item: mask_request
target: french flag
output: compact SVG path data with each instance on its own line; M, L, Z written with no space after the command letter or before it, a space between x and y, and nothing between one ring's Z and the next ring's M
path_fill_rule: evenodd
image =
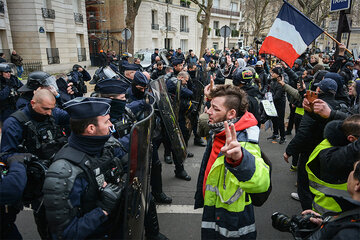
M324 31L288 2L284 1L283 5L267 36L264 41L258 54L270 54L275 56L287 63L291 67L293 66L294 62L318 36Z

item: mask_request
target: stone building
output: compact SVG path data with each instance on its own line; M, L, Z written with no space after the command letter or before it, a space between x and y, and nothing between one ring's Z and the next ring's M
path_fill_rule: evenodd
M7 60L10 61L10 49L13 49L13 42L11 32L7 7L7 5L6 1L2 0L0 0L0 53L4 53Z
M11 49L15 49L20 56L24 59L25 67L27 62L32 62L32 67L39 69L34 65L39 64L44 71L53 72L63 72L70 71L73 65L77 63L84 65L89 65L88 37L86 20L84 22L85 10L85 0L6 0L2 0L7 6L8 14L5 13L5 19L8 15L8 23L9 33L7 29L6 31L8 42L3 41L3 45ZM2 30L2 41L4 38L4 30Z

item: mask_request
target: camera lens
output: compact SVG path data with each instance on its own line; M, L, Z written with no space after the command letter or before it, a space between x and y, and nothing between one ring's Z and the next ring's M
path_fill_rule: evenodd
M290 218L282 213L276 212L271 216L272 222L272 226L276 229L283 232L289 232L290 230Z

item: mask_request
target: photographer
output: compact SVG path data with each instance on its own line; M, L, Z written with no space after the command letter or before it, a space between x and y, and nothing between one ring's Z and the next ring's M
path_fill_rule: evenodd
M250 48L249 53L245 58L247 60L247 64L252 66L256 64L257 63L257 59L253 49L251 49Z
M299 229L311 236L302 237L310 240L321 239L327 240L332 239L348 240L359 239L360 233L360 221L359 223L360 215L360 161L356 161L348 177L347 182L347 190L351 197L335 197L342 207L343 211L339 214L334 216L333 214L327 213L321 216L312 210L306 210L302 212L303 218L307 218L314 225L306 224L312 226L319 226L312 231L307 229ZM286 228L280 224L274 224L273 220L273 226L277 229L283 231L283 230L292 232L294 236L301 231L294 232L295 229L292 221L289 222L290 228ZM275 222L279 222L279 219L275 219Z
M87 86L85 85L85 81L89 81L91 80L91 76L90 75L84 68L77 64L75 64L72 69L72 70L68 76L69 76L69 81L73 83L73 86L77 88L78 92L78 93L75 94L76 97L80 96L80 97L87 93Z

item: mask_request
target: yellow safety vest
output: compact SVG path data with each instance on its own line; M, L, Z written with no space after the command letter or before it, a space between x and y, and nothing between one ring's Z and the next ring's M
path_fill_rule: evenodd
M313 210L318 212L323 215L326 212L342 212L341 208L334 198L325 195L327 194L339 196L349 196L347 189L347 183L337 184L333 184L327 183L318 178L312 171L311 166L314 162L319 161L317 157L320 152L325 149L333 147L327 139L324 139L313 151L310 156L308 161L306 164L306 170L308 174L309 182L309 186L310 190L315 196L313 203Z
M304 108L296 107L295 113L303 116L304 114Z

